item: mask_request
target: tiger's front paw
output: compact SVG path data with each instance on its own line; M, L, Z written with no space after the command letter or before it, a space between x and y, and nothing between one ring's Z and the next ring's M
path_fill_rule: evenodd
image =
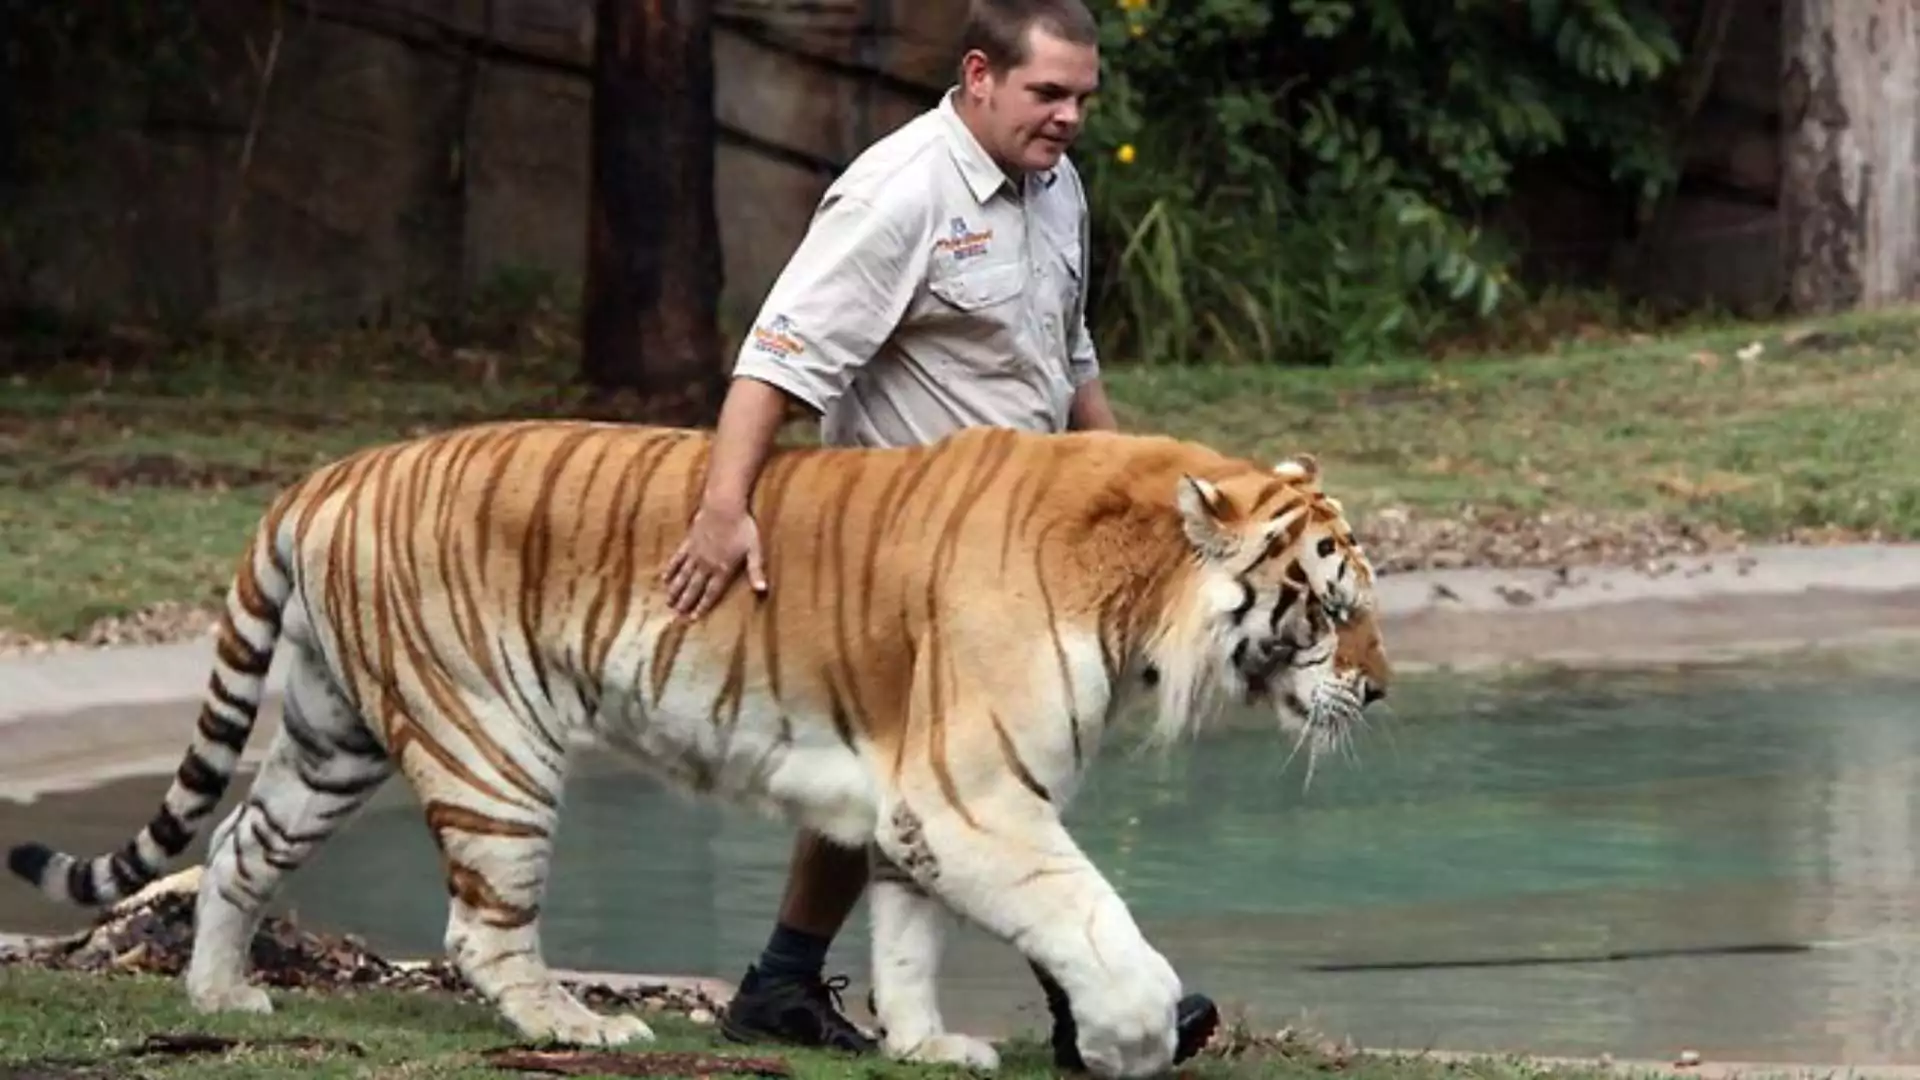
M899 1061L926 1064L958 1065L976 1071L990 1072L999 1069L1000 1059L997 1050L985 1040L961 1034L944 1032L928 1036L909 1046L898 1046L890 1039L885 1047L889 1057Z

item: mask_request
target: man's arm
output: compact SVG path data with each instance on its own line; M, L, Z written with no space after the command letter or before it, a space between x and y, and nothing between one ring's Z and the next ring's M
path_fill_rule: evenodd
M1077 172L1072 172L1071 177L1080 205L1079 213L1080 253L1078 273L1082 284L1073 316L1074 324L1069 347L1069 378L1075 389L1069 410L1069 430L1118 430L1119 425L1101 381L1101 367L1095 346L1086 321L1086 283L1090 270L1090 222L1084 194Z
M1069 430L1118 430L1119 425L1104 388L1097 351L1085 320L1083 295L1080 309L1075 316L1075 327L1069 345L1069 378L1074 387L1074 395L1069 405Z
M1069 409L1069 430L1119 430L1119 425L1100 378L1096 375L1087 381L1080 383L1076 389Z
M926 270L924 192L912 185L893 185L869 198L830 196L775 284L741 350L716 432L701 501L687 534L663 572L671 606L684 615L702 616L720 599L743 560L755 591L767 590L757 526L749 514L752 494L791 397L819 414L838 398L897 326Z
M789 409L790 395L774 385L745 375L733 380L720 412L702 498L702 507L746 515L753 487ZM756 583L755 588L764 588L764 583Z

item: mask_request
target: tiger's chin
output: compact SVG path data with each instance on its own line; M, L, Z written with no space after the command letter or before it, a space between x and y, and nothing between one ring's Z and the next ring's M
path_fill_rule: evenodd
M1297 691L1289 688L1275 694L1263 688L1258 695L1273 702L1281 732L1293 742L1287 764L1304 749L1307 756L1306 783L1310 783L1321 758L1346 751L1351 747L1355 734L1364 722L1362 702L1357 695L1340 683L1331 681L1315 685L1304 700Z

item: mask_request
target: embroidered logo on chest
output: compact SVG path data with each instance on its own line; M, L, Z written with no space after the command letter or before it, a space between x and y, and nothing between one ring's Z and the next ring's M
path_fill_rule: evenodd
M955 216L950 220L948 235L935 240L934 252L950 257L955 262L961 262L984 256L989 252L994 233L991 228L980 231L971 230L962 216Z

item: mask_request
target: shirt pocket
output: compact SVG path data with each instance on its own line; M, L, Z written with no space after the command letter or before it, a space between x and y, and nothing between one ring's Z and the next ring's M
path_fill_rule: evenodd
M928 283L929 292L952 307L969 313L984 312L1013 300L1026 289L1026 276L1019 260L1000 260L990 263L961 264L934 275Z

